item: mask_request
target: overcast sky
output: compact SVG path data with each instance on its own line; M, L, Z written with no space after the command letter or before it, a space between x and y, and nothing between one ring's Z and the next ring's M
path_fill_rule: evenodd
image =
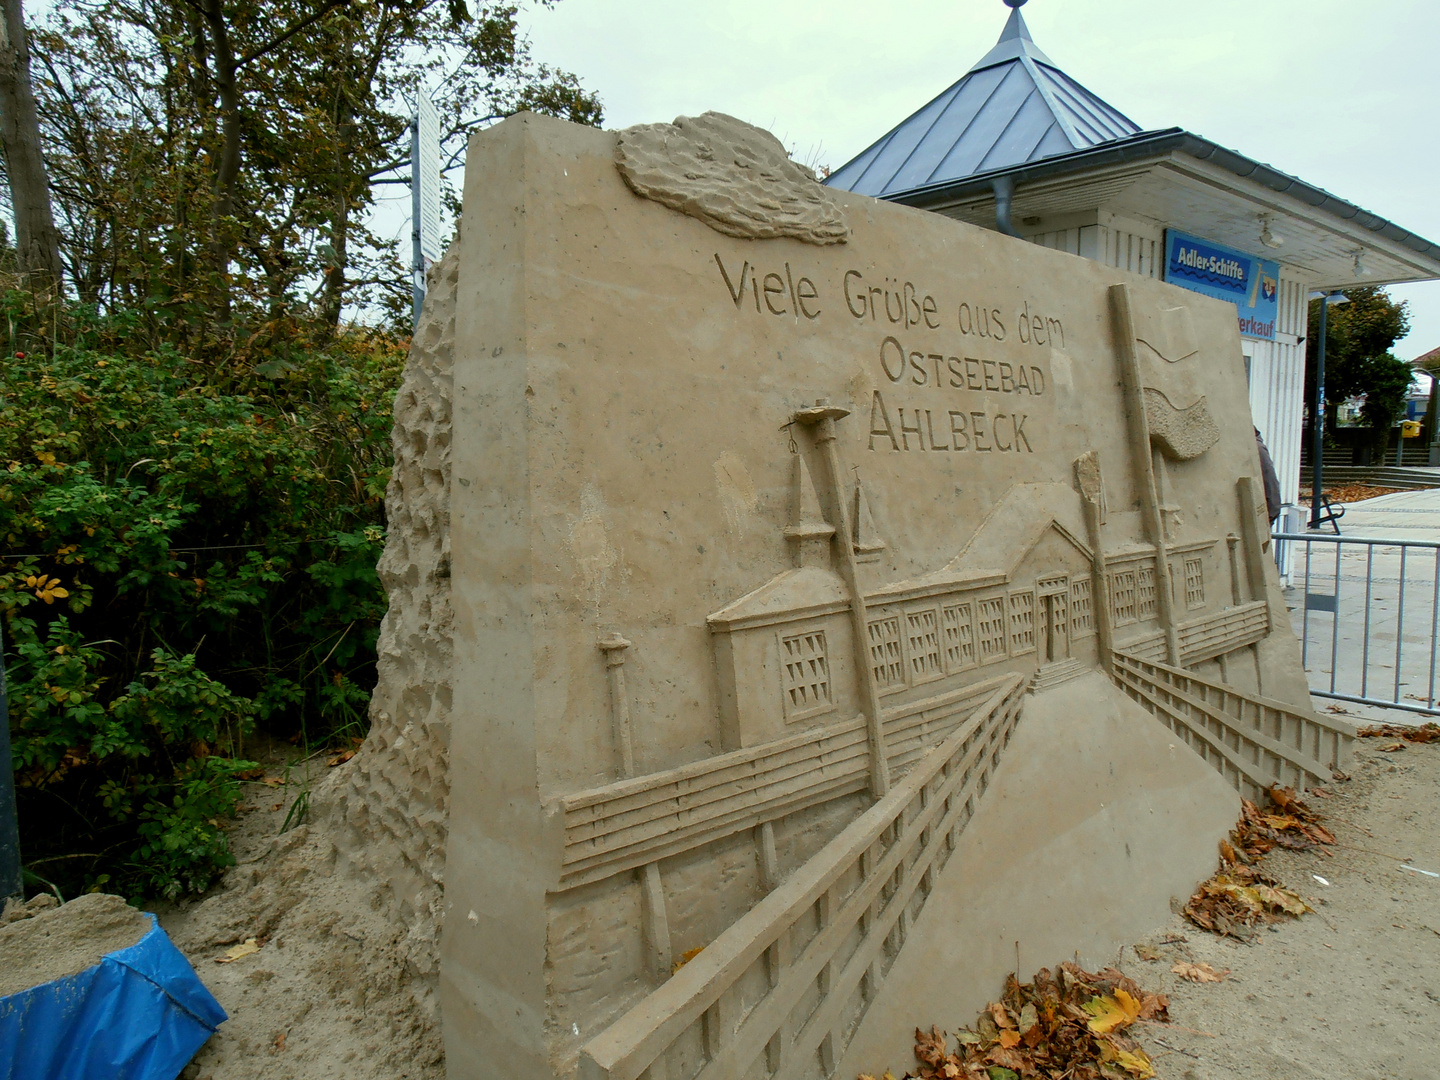
M1440 3L1428 0L1030 0L1023 12L1036 43L1063 70L1147 129L1180 126L1325 189L1439 243L1440 112ZM575 72L604 99L607 129L718 109L774 131L801 161L838 167L964 74L993 45L1009 12L998 0L709 0L564 0L525 15L537 59ZM1392 294L1410 301L1414 330L1396 349L1404 360L1440 346L1439 282L1395 287Z

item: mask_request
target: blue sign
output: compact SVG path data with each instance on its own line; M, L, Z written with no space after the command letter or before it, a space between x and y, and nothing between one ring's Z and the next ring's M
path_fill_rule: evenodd
M1249 337L1274 339L1278 309L1279 264L1225 248L1167 228L1164 280L1202 294L1234 303L1237 308L1240 333Z

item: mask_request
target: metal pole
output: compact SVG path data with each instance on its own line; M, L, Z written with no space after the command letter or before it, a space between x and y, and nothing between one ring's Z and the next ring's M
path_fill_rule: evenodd
M418 105L411 123L411 151L412 237L412 325L417 327L421 316L425 291L424 266L422 247L422 206L419 119Z
M1321 513L1321 500L1323 477L1323 449L1325 414L1325 352L1327 317L1329 298L1328 292L1320 298L1321 308L1319 323L1315 388L1312 400L1312 490L1311 513L1309 525L1311 529L1319 528Z
M0 907L8 896L22 896L23 888L19 851L18 822L13 777L6 688L3 660L3 631L0 631Z

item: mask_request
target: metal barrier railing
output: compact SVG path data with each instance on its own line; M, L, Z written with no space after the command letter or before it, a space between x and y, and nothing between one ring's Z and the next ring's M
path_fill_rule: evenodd
M1274 539L1291 547L1293 589L1303 596L1295 629L1302 645L1302 659L1315 696L1427 714L1440 714L1436 704L1437 630L1440 626L1440 542L1286 532L1273 534Z

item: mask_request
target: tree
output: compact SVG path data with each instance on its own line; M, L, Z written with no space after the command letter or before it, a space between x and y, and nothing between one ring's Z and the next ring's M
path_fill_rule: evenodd
M22 0L0 0L0 111L0 133L15 220L18 270L42 287L59 283L61 268L58 237L51 208L48 176L42 152L39 121L31 81L30 44L23 17Z
M1383 447L1388 441L1390 429L1401 412L1412 375L1411 369L1388 351L1409 331L1410 322L1406 302L1395 303L1382 286L1367 286L1345 289L1348 303L1331 305L1327 314L1325 392L1328 433L1335 433L1337 406L1348 399L1364 397L1361 419L1373 430L1376 444ZM1307 340L1306 401L1313 399L1318 351L1320 299L1310 302Z
M40 112L73 279L81 296L104 310L130 309L151 323L155 338L228 358L238 338L253 352L290 320L337 327L344 306L390 299L397 314L408 307L409 283L396 243L370 235L359 221L382 183L399 181L408 156L407 116L417 93L438 92L445 135L457 142L472 128L526 107L598 124L600 103L571 76L536 63L517 25L517 8L506 3L471 10L460 0L63 0L36 36Z

